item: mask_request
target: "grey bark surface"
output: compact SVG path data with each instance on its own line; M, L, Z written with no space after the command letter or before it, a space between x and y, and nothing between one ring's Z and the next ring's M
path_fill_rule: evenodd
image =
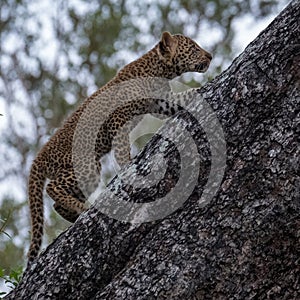
M180 209L164 219L136 226L107 217L95 206L79 218L75 224L62 234L42 253L34 266L26 271L19 285L4 299L207 299L300 299L300 207L299 154L300 109L300 1L292 1L288 7L254 40L226 71L197 91L213 109L223 127L227 150L226 172L217 193L207 205L198 205L210 168L210 150L203 128L188 116L182 113L197 145L201 161L200 174L197 185L188 199ZM160 195L167 193L181 174L177 164L181 159L171 142L167 147L162 147L164 141L156 135L124 173L130 180L134 180L137 173L147 172L147 156L162 152L167 159L167 172L159 187L137 193L130 193L130 186L124 186L116 179L108 188L123 196L121 190L127 189L131 201L153 201ZM172 139L174 127L166 125L161 131ZM103 193L101 200L111 197L111 193ZM193 108L201 110L201 103L194 103ZM189 148L183 152L189 157ZM169 124L176 124L176 120L171 120Z

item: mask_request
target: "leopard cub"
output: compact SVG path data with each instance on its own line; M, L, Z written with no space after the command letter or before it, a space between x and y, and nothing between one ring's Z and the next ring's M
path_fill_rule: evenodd
M30 172L28 190L32 227L30 248L28 254L28 266L34 260L40 250L43 233L43 191L46 179L50 180L46 188L47 193L54 201L54 209L64 218L73 223L81 213L87 209L85 203L87 198L80 188L74 171L72 149L73 137L80 118L88 106L110 88L127 81L140 78L152 78L156 77L172 79L186 72L204 72L208 69L212 56L191 39L181 34L172 35L167 32L163 32L160 41L148 52L119 71L113 79L85 100L55 133L43 147L33 161ZM130 116L138 107L142 111L146 112L149 106L149 102L137 101L118 111L99 130L95 150L97 159L94 169L99 173L101 169L99 159L111 150L112 140ZM122 143L117 144L115 152L119 160L126 162L128 158L127 152L122 150ZM103 110L112 105L111 101L117 101L117 99L109 100L103 104ZM171 115L176 112L173 106L166 106ZM157 113L161 112L158 106ZM134 89L139 87L130 86Z

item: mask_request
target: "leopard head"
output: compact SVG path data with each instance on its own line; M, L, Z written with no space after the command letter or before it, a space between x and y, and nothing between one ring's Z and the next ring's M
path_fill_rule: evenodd
M196 42L189 38L183 35L179 34L172 35L168 32L163 32L161 38L161 39L156 48L159 57L166 67L166 70L174 75L170 77L175 77L187 72L197 72L201 73L205 72L208 68L212 59L212 55L208 52L200 47Z

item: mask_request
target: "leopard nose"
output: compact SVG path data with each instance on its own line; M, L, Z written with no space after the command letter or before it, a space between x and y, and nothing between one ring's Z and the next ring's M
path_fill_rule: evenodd
M206 52L205 55L209 60L212 60L212 55L210 53Z

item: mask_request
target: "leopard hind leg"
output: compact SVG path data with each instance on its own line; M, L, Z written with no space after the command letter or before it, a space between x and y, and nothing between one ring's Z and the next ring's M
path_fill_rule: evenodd
M53 206L56 211L65 219L72 223L75 222L79 215L83 212L88 208L86 204L87 199L78 186L78 184L73 170L64 170L59 176L49 182L46 188L47 193L55 202Z

